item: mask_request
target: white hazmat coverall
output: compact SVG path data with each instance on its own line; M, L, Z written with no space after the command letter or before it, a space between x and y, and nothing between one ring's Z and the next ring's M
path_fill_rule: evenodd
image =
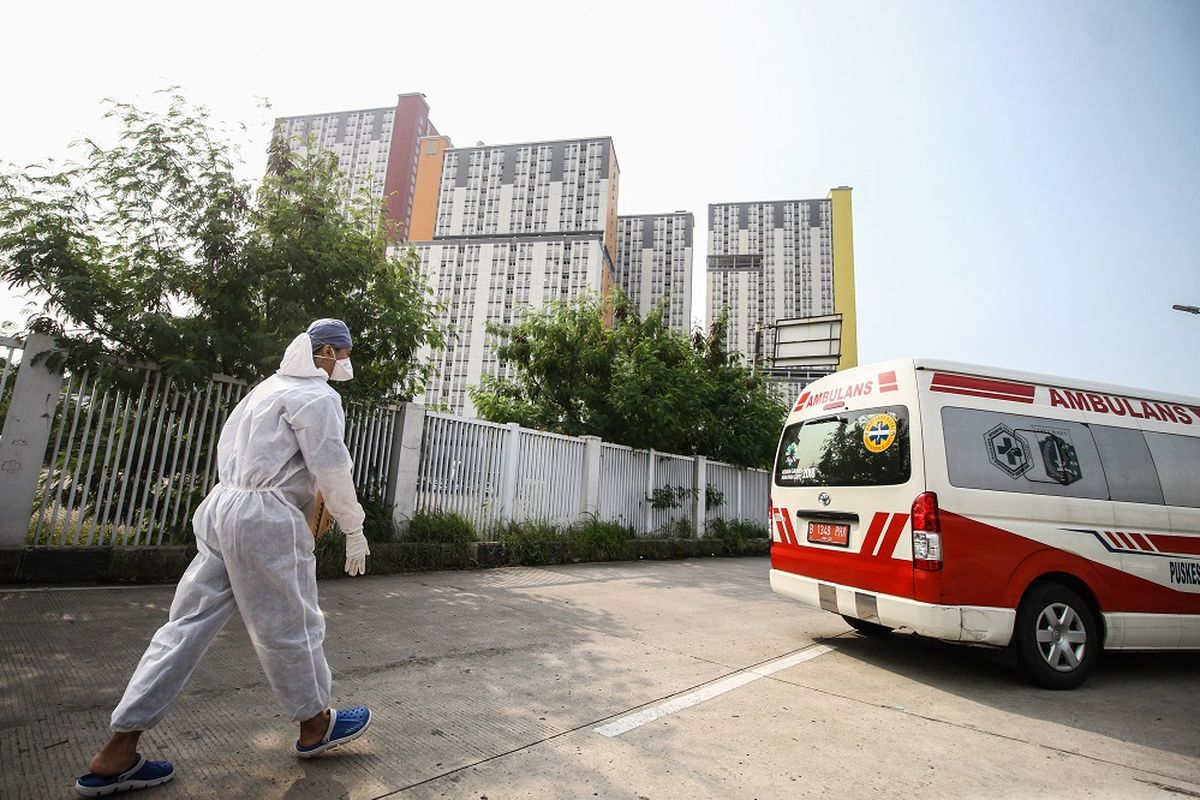
M111 719L112 729L121 732L147 730L164 716L213 640L237 607L272 689L291 719L301 722L317 715L330 705L331 675L323 651L325 623L317 602L314 543L307 520L319 488L332 516L347 533L361 531L365 515L357 500L351 474L351 458L343 440L345 422L340 397L327 383L327 373L314 365L309 335L298 335L288 347L277 373L263 381L238 403L222 430L217 449L218 482L195 511L193 521L198 553L179 582L167 622L154 635Z

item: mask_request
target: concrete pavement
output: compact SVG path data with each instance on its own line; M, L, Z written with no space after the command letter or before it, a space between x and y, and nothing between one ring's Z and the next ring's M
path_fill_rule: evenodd
M911 796L952 797L1200 797L1200 655L1113 656L1081 691L1052 694L1024 685L1000 659L986 653L893 635L879 641L858 636L833 615L806 609L770 594L764 558L581 565L374 577L322 583L322 605L328 617L327 653L334 672L335 703L369 703L378 715L368 735L322 759L300 763L287 752L296 732L276 707L239 619L225 628L170 717L142 740L144 755L176 761L177 780L140 796L164 798L509 798L513 797L730 798ZM74 797L69 785L105 732L108 717L154 628L166 618L172 587L0 592L0 798ZM594 730L637 713L649 721L611 737Z

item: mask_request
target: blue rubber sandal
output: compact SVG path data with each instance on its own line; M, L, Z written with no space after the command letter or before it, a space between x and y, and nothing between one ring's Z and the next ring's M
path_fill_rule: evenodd
M86 797L97 797L124 792L154 787L171 781L174 777L174 767L169 761L149 761L137 753L134 765L127 770L115 776L100 776L90 773L76 779L75 788L78 793Z
M294 750L296 755L301 758L311 758L340 745L350 742L362 735L370 725L372 715L368 707L361 706L341 711L331 708L329 726L322 740L316 744L306 747L302 747L298 739L295 743Z

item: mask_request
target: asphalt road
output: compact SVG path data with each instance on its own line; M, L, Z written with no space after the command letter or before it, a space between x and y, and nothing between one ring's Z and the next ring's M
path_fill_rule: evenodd
M138 795L161 798L488 798L694 798L913 797L1200 798L1200 655L1111 655L1080 691L1051 693L1025 685L999 654L897 636L864 639L831 614L805 609L770 593L765 558L501 569L352 579L321 584L336 704L371 704L377 719L365 737L316 761L299 762L288 753L296 729L279 714L239 619L226 627L170 716L143 739L143 754L176 762L177 780ZM74 797L70 785L106 731L108 716L153 630L165 619L173 589L167 587L0 592L0 798Z

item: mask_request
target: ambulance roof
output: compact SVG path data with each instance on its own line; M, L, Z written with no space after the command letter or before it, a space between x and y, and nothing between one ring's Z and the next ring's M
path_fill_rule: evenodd
M1173 394L1152 390L1027 372L977 365L931 359L912 359L916 369L943 371L980 377L1005 379L1047 386L1096 392L1109 395L1133 397L1194 406L1200 404L1200 398Z

